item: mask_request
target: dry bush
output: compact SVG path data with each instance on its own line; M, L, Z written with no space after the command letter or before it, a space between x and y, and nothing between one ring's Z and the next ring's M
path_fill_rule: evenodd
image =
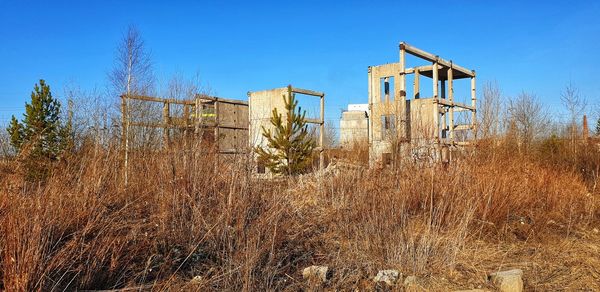
M580 172L574 168L554 167L540 160L533 152L516 154L504 149L501 143L489 143L447 167L422 165L415 162L403 163L400 169L350 169L275 180L258 180L252 177L247 156L225 157L214 155L208 144L191 147L174 144L169 151L146 149L130 153L129 185L123 185L122 154L118 148L87 145L57 165L45 185L29 185L10 167L0 176L3 195L0 199L0 251L2 288L10 291L39 290L107 289L129 287L164 289L251 290L308 289L298 271L309 264L326 264L335 269L334 277L327 285L331 288L365 287L378 269L397 268L405 274L443 275L453 270L466 247L479 240L495 244L526 241L543 243L550 236L568 237L579 226L598 222L597 194L591 195ZM195 276L203 277L195 285L188 281ZM550 222L568 227L557 231Z
M296 271L295 263L312 252L304 244L308 242L305 232L311 231L295 214L279 191L279 186L269 186L267 193L264 185L251 183L245 168L222 164L210 153L188 153L186 157L172 153L137 153L131 157L130 185L121 185L120 156L113 148L96 155L92 149L85 149L55 169L47 184L43 186L27 186L19 181L5 179L2 183L4 192L1 202L3 286L8 290L33 290L111 288L149 284L176 285L179 278L204 275L207 287L236 290L258 287L277 288L286 283L282 273Z
M374 275L378 269L395 268L407 274L427 275L433 273L442 273L454 265L456 257L466 243L472 240L483 239L493 244L500 242L543 241L546 235L556 232L547 223L551 221L566 225L587 224L597 217L597 204L588 193L583 181L576 172L545 167L532 158L514 157L498 154L494 160L483 162L474 157L456 163L447 168L404 163L400 171L389 169L360 172L348 172L325 181L322 191L318 185L307 185L306 189L296 190L297 194L315 214L310 217L317 219L326 231L322 236L326 246L317 262L326 263L343 268L335 284L347 288L356 287L361 279L350 275Z

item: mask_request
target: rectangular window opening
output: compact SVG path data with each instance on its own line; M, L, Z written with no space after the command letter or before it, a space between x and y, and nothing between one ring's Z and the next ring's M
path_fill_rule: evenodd
M394 78L394 76L388 76L390 77L386 77L380 78L380 90L381 88L380 97L380 102L393 101L394 101L395 97Z

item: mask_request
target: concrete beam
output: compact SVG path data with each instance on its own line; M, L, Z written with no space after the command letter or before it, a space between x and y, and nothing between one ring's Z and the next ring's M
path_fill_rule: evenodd
M304 94L306 95L317 96L321 97L325 95L324 93L311 90L304 89L292 87L292 92L295 93Z
M400 45L401 50L403 50L412 55L423 59L432 62L436 62L441 65L448 67L452 67L455 70L471 77L475 77L475 72L461 66L454 64L450 61L443 59L436 55L427 52L423 50L419 49L404 42L401 42Z

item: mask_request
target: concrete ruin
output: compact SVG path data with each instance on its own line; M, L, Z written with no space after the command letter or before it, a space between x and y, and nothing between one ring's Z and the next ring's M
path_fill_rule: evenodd
M476 122L476 104L475 71L467 69L445 59L402 42L400 43L399 62L368 67L368 104L352 104L342 114L340 125L340 144L343 149L355 143L368 143L370 166L379 163L385 164L400 159L417 157L439 162L450 162L453 151L462 146L467 146L474 137ZM183 133L183 137L187 137L189 133L200 134L200 139L208 139L215 142L218 153L225 154L249 153L255 147L267 147L267 141L262 135L262 129L272 129L271 118L274 108L285 117L284 97L288 94L299 94L319 98L320 112L318 117L307 117L306 121L317 126L319 130L318 142L319 168L324 168L323 144L324 140L324 93L290 86L248 93L248 102L196 94L193 100L181 100L143 96L122 96L123 142L125 153L129 150L128 133L131 126L162 128L164 148L169 146L174 128ZM130 120L128 103L133 100L162 104L162 116L157 114L151 119L141 122ZM454 91L454 82L461 79L470 79L470 104L456 102ZM432 96L422 97L421 86L424 77L430 78L432 86ZM414 56L426 65L407 67L406 54ZM407 78L411 74L413 79L412 94L407 95ZM177 106L181 109L174 115L171 106Z
M368 67L368 95L370 115L369 120L369 140L371 165L378 162L386 164L395 156L408 157L424 155L435 161L449 161L452 150L459 146L469 145L469 139L473 138L476 122L475 118L476 106L475 71L467 69L437 56L402 42L400 46L400 62ZM456 102L454 96L454 80L470 78L471 105ZM421 97L420 86L422 76L432 79L433 97ZM406 53L430 64L406 68ZM462 124L456 123L455 117L458 112L470 112L470 122ZM413 93L410 97L406 93L406 76L414 73ZM456 132L464 132L459 137Z
M193 100L184 100L136 95L129 96L125 95L121 96L121 113L124 132L122 143L125 150L129 151L129 133L133 127L152 128L161 129L163 137L163 148L167 148L171 143L175 130L181 133L184 143L191 134L199 136L203 139L215 142L217 154L239 154L246 153L248 148L248 103L244 101L197 94ZM157 120L155 115L143 120L136 120L131 118L132 107L128 104L132 101L140 101L149 104L157 104L162 106L161 119ZM177 105L181 110L172 110Z
M319 128L319 135L317 151L319 152L319 164L320 170L324 168L323 144L324 138L324 100L325 94L321 92L293 87L292 85L286 87L253 92L248 92L249 108L250 108L249 115L249 141L251 148L261 147L268 148L267 141L262 135L263 131L262 129L273 130L274 128L270 121L272 114L274 108L285 118L287 115L285 108L284 98L287 98L289 93L294 94L301 94L319 98L320 102L320 113L318 118L310 117L306 118L307 123L316 124ZM264 167L258 166L257 171L260 173L265 172Z

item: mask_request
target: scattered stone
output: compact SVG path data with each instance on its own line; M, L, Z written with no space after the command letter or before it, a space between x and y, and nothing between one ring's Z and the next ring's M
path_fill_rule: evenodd
M600 232L598 228L594 228L593 231L595 233L599 233Z
M379 270L377 274L374 279L375 282L383 282L391 286L395 285L395 284L398 280L400 276L400 274L398 270Z
M202 283L204 279L203 278L202 276L198 275L194 277L193 277L191 281L190 279L190 283L194 284L198 284Z
M329 270L327 266L312 266L305 268L302 273L304 279L307 279L318 280L321 282L326 282L328 279L328 270Z
M415 276L407 276L404 281L404 286L408 286L417 285L417 277Z
M523 283L522 278L523 272L519 269L512 269L514 270L503 271L490 274L489 278L494 285L502 292L523 292Z

